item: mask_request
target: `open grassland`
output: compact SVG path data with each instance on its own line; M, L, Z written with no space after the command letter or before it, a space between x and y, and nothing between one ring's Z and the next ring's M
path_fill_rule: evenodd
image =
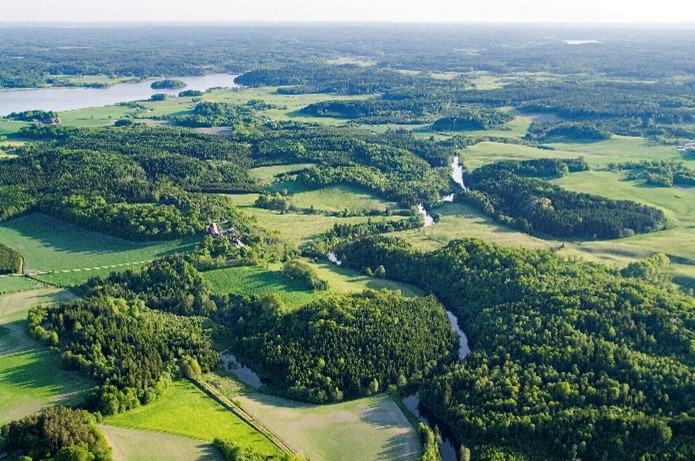
M382 212L388 209L394 210L400 207L394 202L388 202L381 199L371 193L360 188L348 185L338 185L315 190L297 193L293 195L292 201L298 208L309 208L313 206L316 210L335 211L340 211L347 210L354 213L374 210Z
M157 432L125 428L107 425L100 425L99 427L112 450L114 461L224 461L222 455L214 445L208 442L203 442L195 439Z
M289 307L295 307L311 301L316 298L317 293L305 289L282 276L279 265L273 265L272 268L266 269L260 266L246 266L214 270L203 273L204 278L210 282L214 292L223 294L236 293L261 295L275 291Z
M653 253L641 248L631 247L623 244L625 239L609 241L564 241L533 236L499 224L491 218L467 206L451 202L431 211L441 215L441 220L430 227L421 229L395 232L394 234L404 239L422 251L429 251L446 245L450 240L464 238L477 238L501 245L552 250L566 256L583 257L589 261L603 263L613 266L622 267L634 260L646 257Z
M61 370L58 366L59 358L57 353L28 337L25 330L25 323L28 310L33 306L63 301L73 298L69 292L48 288L43 288L0 296L0 425L11 420L28 415L50 405L79 403L93 385L90 381L78 373Z
M683 155L677 151L676 146L668 146L652 143L643 138L618 136L617 135L608 140L592 143L559 143L547 145L554 149L549 150L514 144L509 144L493 142L483 142L466 148L461 154L462 162L470 169L474 169L485 164L503 160L522 160L542 158L576 158L582 156L590 164L594 166L604 166L609 163L630 162L645 160L670 160L683 161Z
M6 275L4 276L0 276L0 294L3 294L29 290L39 288L40 284L35 281L25 277L21 276L12 276Z
M344 119L321 117L313 117L298 113L301 109L310 104L328 100L366 99L373 96L368 95L362 96L345 96L329 94L313 94L285 95L277 93L277 87L261 87L259 88L247 88L238 90L230 89L208 91L202 98L207 101L232 103L237 104L244 104L252 100L262 100L277 107L262 111L264 115L276 120L292 120L302 122L317 122L327 125L340 125L348 121Z
M282 263L270 263L267 269L261 266L246 266L214 270L203 273L204 278L210 282L214 291L218 293L240 293L250 295L257 295L276 292L288 307L296 307L312 301L328 292L307 290L284 277L281 273ZM344 269L328 262L308 262L318 273L320 278L329 281L329 292L349 293L360 292L366 289L382 290L380 289L399 290L406 296L417 296L422 294L420 290L413 287L388 280L362 275L348 269Z
M96 277L105 278L113 272L119 272L128 269L137 270L145 264L137 263L139 264L131 264L117 265L103 269L78 270L63 272L62 271L45 273L35 275L36 279L62 287L72 287L80 285L86 282L89 278Z
M67 126L84 127L96 127L112 125L114 121L124 117L127 114L132 114L135 110L126 106L112 105L107 106L87 108L69 111L64 111L59 113L62 124Z
M0 224L0 241L19 252L25 258L25 271L53 271L83 269L101 269L105 266L110 266L150 260L175 252L182 253L190 251L195 244L193 239L186 239L163 242L145 243L137 243L89 231L66 222L54 219L45 215L35 213ZM86 280L89 276L89 271L83 271Z
M235 400L246 410L295 449L300 451L313 461L340 461L349 459L372 460L418 460L421 451L417 433L403 413L393 400L386 395L382 395L329 405L313 405L257 393L237 396Z
M285 240L292 246L297 246L310 240L331 229L335 223L344 224L356 224L368 221L370 217L362 216L341 218L316 214L308 214L288 213L282 214L278 211L262 209L254 207L253 203L258 196L255 194L246 194L231 197L242 210L255 217L259 225L279 237ZM387 217L371 217L372 221L381 219L394 220L403 219L399 216L391 216Z
M266 185L272 184L275 180L277 175L294 172L308 168L314 165L313 163L295 163L297 164L280 165L252 168L254 169L249 170L249 175L260 182L261 184Z
M684 275L692 270L687 266L695 267L695 196L695 189L664 188L644 186L635 181L626 181L622 174L605 171L589 171L569 175L553 182L570 190L581 192L587 192L615 199L626 199L635 201L662 209L668 218L670 228L662 231L637 235L619 240L621 245L638 253L648 253L659 252L667 254L676 264L673 269L675 276Z
M226 438L234 441L244 448L249 447L263 454L279 454L279 450L271 442L240 419L210 398L188 381L178 381L173 383L167 393L154 402L118 415L105 418L104 423L115 426L164 432L211 442L216 437Z

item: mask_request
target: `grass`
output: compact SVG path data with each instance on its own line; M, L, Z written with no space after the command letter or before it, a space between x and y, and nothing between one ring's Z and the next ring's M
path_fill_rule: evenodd
M555 150L546 150L528 146L490 142L484 142L466 148L462 153L462 160L469 169L473 169L488 163L504 160L521 160L541 158L575 158L582 156L590 164L594 166L603 166L612 162L631 162L651 159L683 161L682 155L677 151L675 146L666 146L652 143L643 138L619 136L614 135L610 140L593 143L563 143L547 144Z
M223 294L234 293L252 294L259 295L274 292L278 293L285 303L290 307L295 307L309 302L318 297L316 293L305 289L282 276L279 265L275 264L269 271L260 266L246 266L214 270L203 273L204 278L210 282L214 292Z
M309 208L313 206L316 210L335 211L340 211L347 210L354 213L376 210L383 212L387 209L396 209L400 207L394 202L388 202L379 198L372 193L360 188L348 185L337 185L320 189L297 193L293 195L292 201L297 207L304 208Z
M54 271L80 269L102 269L106 266L116 265L148 260L176 252L183 253L191 250L195 244L193 239L186 239L163 242L145 243L137 243L86 230L71 224L40 214L31 214L0 224L0 241L18 251L25 258L25 271ZM82 271L85 281L89 276L91 271Z
M643 186L636 182L623 179L623 175L606 171L588 171L569 175L553 182L570 190L576 191L587 192L615 199L627 199L662 209L668 218L671 228L662 231L638 235L619 240L620 244L637 252L662 252L670 256L690 260L695 264L695 247L692 243L695 239L695 189L661 188Z
M59 358L57 353L28 337L25 331L25 320L29 309L33 306L63 301L71 299L72 295L68 292L51 288L43 288L0 296L0 425L11 420L28 415L50 405L79 403L93 386L92 382L78 373L61 370L58 366Z
M0 294L3 294L29 290L39 288L40 284L35 281L25 277L19 276L9 276L0 276Z
M421 450L417 433L395 402L388 395L381 395L330 405L314 405L292 401L278 397L257 393L237 396L235 400L246 410L295 449L300 451L313 461L338 461L347 459L414 460L419 459Z
M279 450L271 442L240 419L210 398L188 381L175 381L165 395L154 402L118 415L105 418L104 423L109 425L163 432L212 442L215 437L231 439L244 448L251 448L263 454L280 454Z
M384 289L399 290L406 296L417 296L422 295L421 291L413 287L388 280L365 276L350 270L341 268L326 261L320 262L307 262L316 269L320 277L328 281L329 285L329 291L309 291L282 276L281 271L282 263L270 263L267 269L260 266L246 266L214 270L203 273L204 278L211 283L214 292L223 294L232 293L240 293L250 295L257 295L275 292L281 297L288 307L297 307L312 301L328 292L335 293L354 293L369 289L379 290Z
M107 425L99 425L100 429L111 447L114 461L150 461L154 459L161 461L224 461L223 457L219 451L213 444L189 438L157 432L125 428Z
M277 175L286 173L290 173L308 168L315 165L312 163L296 163L298 164L280 165L270 166L253 168L249 171L249 175L264 185L268 185L274 182Z
M340 218L316 214L304 214L290 213L282 214L276 211L261 209L252 206L251 194L245 194L237 198L231 197L241 209L254 216L260 226L272 232L293 246L297 246L310 240L331 229L335 223L348 224L362 223L368 221L370 217L364 216ZM384 219L391 220L403 219L399 216L391 216ZM372 221L381 217L372 217Z

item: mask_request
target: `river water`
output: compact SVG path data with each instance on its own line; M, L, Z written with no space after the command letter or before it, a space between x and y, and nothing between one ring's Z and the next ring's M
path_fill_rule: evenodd
M92 88L74 87L27 89L0 91L0 117L13 112L19 112L38 109L57 112L110 105L124 102L149 99L154 93L164 93L170 95L178 95L181 91L188 90L206 91L208 89L218 87L240 87L233 81L236 76L231 74L213 74L202 76L171 77L187 84L186 88L170 89L153 89L149 86L158 79L150 79L134 83L125 83L117 84L107 88Z
M457 183L464 191L468 190L463 180L463 167L460 163L460 159L459 156L454 156L452 160L451 166L453 171L451 176L455 183Z

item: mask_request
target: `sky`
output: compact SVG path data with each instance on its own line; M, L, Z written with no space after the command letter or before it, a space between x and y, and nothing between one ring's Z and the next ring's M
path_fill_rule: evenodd
M490 22L591 24L596 23L695 23L695 1L690 0L417 0L0 0L0 22L42 22L46 23L77 22L242 22L252 21L273 22L347 21L372 22Z

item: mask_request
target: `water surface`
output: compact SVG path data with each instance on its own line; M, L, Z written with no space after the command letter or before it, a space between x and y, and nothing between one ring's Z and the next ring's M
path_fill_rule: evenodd
M158 79L150 79L134 83L125 83L117 84L107 88L92 88L74 87L25 89L0 91L0 117L13 112L19 112L38 109L57 112L81 109L91 107L99 107L124 102L149 99L154 93L162 93L170 95L178 95L181 91L190 90L205 91L210 88L221 87L240 87L233 81L236 76L231 74L213 74L204 76L171 77L187 84L186 88L168 89L153 89L149 86Z

